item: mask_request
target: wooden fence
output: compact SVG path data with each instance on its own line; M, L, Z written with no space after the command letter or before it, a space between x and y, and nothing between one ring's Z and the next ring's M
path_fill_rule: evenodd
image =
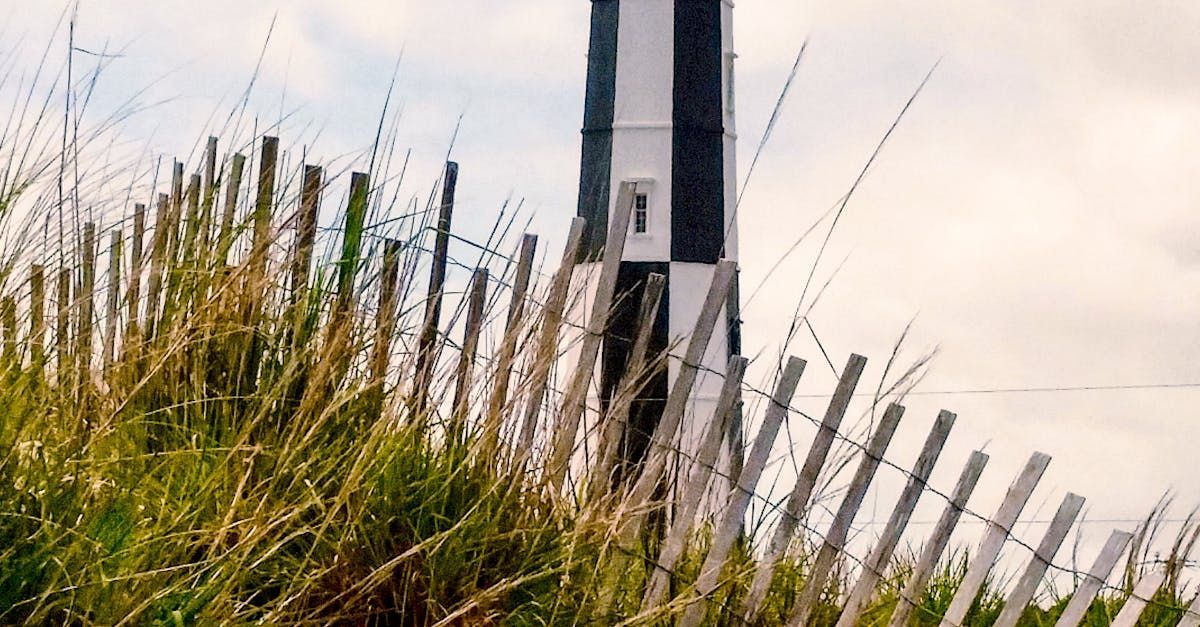
M662 357L648 354L649 330L662 293L662 277L652 276L644 291L641 323L626 376L594 432L598 443L581 469L572 467L595 365L615 293L615 279L632 205L632 188L619 190L590 319L584 322L578 364L560 397L552 398L552 366L560 352L583 221L574 220L558 267L543 290L534 274L538 238L527 234L504 272L473 266L461 341L450 342L443 313L458 174L457 164L446 164L435 224L421 223L411 239L385 239L377 269L368 257L371 181L366 173L352 173L343 218L341 247L330 265L332 284L324 288L314 274L319 213L327 181L322 167L306 165L294 209L284 210L278 194L279 140L264 137L246 220L239 219L239 195L250 174L243 153L220 159L216 138L209 140L200 173L185 178L184 164L175 162L168 192L158 194L152 207L140 203L107 231L107 270L99 262L102 235L93 223L83 224L71 266L55 268L52 259L37 260L0 302L3 359L9 367L42 369L83 392L121 375L113 364L154 354L193 299L207 299L232 325L221 341L229 374L221 381L230 397L251 393L266 366L259 311L275 298L293 306L286 335L293 346L319 342L330 366L300 385L335 387L355 368L365 371L366 390L380 407L400 400L414 420L445 411L448 438L477 434L483 455L501 465L525 468L552 494L586 485L581 499L564 498L564 503L622 513L612 532L612 545L649 566L640 614L648 621L671 614L684 626L700 625L720 611L723 619L758 624L778 566L801 537L820 544L790 610L789 625L808 625L837 561L850 560L858 577L845 596L837 626L855 625L883 579L919 500L934 497L945 504L903 586L890 626L906 626L964 514L987 524L941 625L960 626L1005 544L1017 542L1011 532L1049 464L1049 456L1034 452L993 515L985 517L969 509L970 498L989 460L985 453L973 452L952 489L942 493L927 484L957 419L951 411L940 412L913 467L902 468L886 459L889 444L904 421L905 407L892 403L865 443L847 437L840 428L867 361L853 354L846 364L822 420L811 419L792 407L792 397L805 370L805 361L791 357L769 395L744 384L747 359L732 356L714 415L702 431L698 450L683 461L670 520L651 556L638 553L649 513L664 506L660 485L682 453L674 445L698 376L708 373L699 365L730 292L734 263L720 262L643 462L626 481L614 481L618 444L644 369L663 366ZM726 567L744 524L782 424L799 416L818 427L777 523L763 542L748 588L731 607L714 603L729 578ZM1072 572L1052 560L1079 516L1085 499L1068 493L1017 579L996 625L1014 626L1051 569ZM764 394L769 401L758 430L724 501L703 517L701 504L722 472L717 465L728 422L745 394ZM867 557L855 557L846 548L848 534L877 472L884 466L903 473L908 481ZM859 453L858 465L824 534L805 526L818 482L836 442L850 443ZM1077 625L1130 543L1131 534L1115 530L1074 593L1057 625ZM402 310L420 313L414 341L402 352L415 373L412 382L389 381ZM1162 570L1144 574L1113 624L1133 625L1165 579ZM694 579L681 581L677 566L699 525L711 525L711 542ZM444 348L457 344L451 399L430 397ZM363 361L344 351L348 335L370 320L373 349ZM423 304L408 306L418 258L431 264ZM500 324L488 324L488 311L502 280L511 298ZM332 309L305 313L312 291L332 288ZM1200 626L1200 601L1185 614L1180 626ZM492 355L482 337L497 325L501 337ZM368 283L377 299L373 308L359 301ZM432 252L420 244L427 229L435 234ZM286 257L278 251L288 231ZM154 369L142 358L141 373Z

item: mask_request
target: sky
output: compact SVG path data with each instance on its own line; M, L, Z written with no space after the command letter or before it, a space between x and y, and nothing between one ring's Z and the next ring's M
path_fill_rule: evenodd
M1169 489L1177 495L1176 516L1200 503L1195 443L1200 440L1200 387L1019 392L1008 390L1199 384L1200 224L1200 5L1195 2L1090 0L985 2L740 0L735 12L740 180L745 178L801 42L810 43L777 124L743 193L739 222L743 303L746 353L756 359L752 376L765 381L774 368L809 270L816 264L815 286L828 284L809 314L814 330L837 369L853 351L871 358L865 378L873 390L895 341L911 320L901 363L938 349L887 458L910 467L939 408L956 411L960 418L932 483L948 491L971 450L983 447L992 459L971 508L989 514L1033 450L1055 457L1024 518L1048 519L1067 490L1088 497L1083 546L1097 546L1112 527L1129 528ZM505 201L522 202L547 251L559 250L576 201L589 3L582 0L207 1L202 10L191 3L81 0L75 35L77 48L115 51L93 106L101 112L144 87L143 102L166 101L126 121L120 132L164 155L189 154L214 111L226 113L245 88L271 31L249 109L266 121L290 111L289 130L312 158L351 159L372 143L393 70L398 68L393 108L400 111L398 144L413 151L406 179L414 196L427 193L450 146L462 166L456 219L466 235L479 235ZM1 9L4 48L31 68L63 8L53 3L20 0ZM795 405L818 417L837 377L806 330L786 350L810 361ZM799 237L846 193L918 84L937 67L850 199L819 263L816 254L829 222L789 253ZM866 536L885 514L904 477L885 468L858 524ZM794 418L786 432L802 456L814 429ZM787 442L779 443L777 474L790 472ZM924 502L915 527L937 516L939 504ZM1029 523L1016 532L1032 544L1044 528Z

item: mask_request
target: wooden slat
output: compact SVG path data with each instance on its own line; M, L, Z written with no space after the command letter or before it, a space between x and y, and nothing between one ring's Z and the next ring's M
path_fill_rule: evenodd
M993 627L1014 627L1033 597L1055 555L1083 507L1085 498L1069 492L1064 498L1043 538L1017 584L1012 590L1005 602L1004 608Z
M315 243L323 175L323 168L310 165L305 167L296 231L295 246L292 257L291 280L291 301L293 306L298 305L306 292L309 282ZM385 269L386 265L386 251L385 253Z
M388 238L385 242L383 262L380 278L379 310L376 319L376 334L373 346L371 365L372 385L379 386L381 391L387 373L399 302L398 295L398 287L400 257L404 242Z
M238 196L245 168L246 156L237 152L233 157L230 168L230 173L226 186L223 209L218 238L218 264L229 264L229 256L235 236L234 226Z
M272 238L271 223L274 201L279 141L277 137L267 136L262 139L258 177L257 194L253 216L252 245L248 270L248 283L251 287L252 299L257 300L257 294L266 281L265 275L269 249Z
M717 461L726 427L732 412L740 400L741 384L749 359L736 355L731 357L727 366L724 383L716 404L714 414L703 434L700 447L683 491L681 501L674 513L672 523L653 566L653 570L643 598L642 611L647 611L658 605L665 599L677 562L684 552L700 506L705 497L708 485Z
M637 507L649 501L660 482L670 457L673 453L673 442L692 396L692 390L718 318L722 313L729 294L736 267L735 262L724 260L717 263L709 290L692 332L686 352L663 409L662 414L648 445L646 460L636 482L629 493L628 502Z
M941 627L956 627L962 624L971 605L990 572L1017 519L1040 480L1051 460L1050 456L1039 452L1033 454L1016 480L1009 489L998 511L989 522L983 539L969 565L966 573L941 623Z
M1073 592L1070 600L1057 621L1054 627L1075 627L1080 624L1096 596L1103 587L1105 582L1134 536L1129 532L1114 530L1086 575Z
M833 442L867 361L865 357L858 355L851 355L841 375L833 396L791 493L785 510L781 516L766 552L759 562L749 590L743 601L742 615L748 623L755 623L765 599L776 568L786 551L814 488L821 469L824 465Z
M83 234L81 239L80 260L81 264L80 281L77 291L76 306L76 359L80 385L86 383L93 354L93 340L94 300L96 271L96 240L95 225L89 221L83 225Z
M45 317L45 273L44 266L40 264L32 264L30 271L30 331L29 340L32 365L40 370L43 366L45 359L45 334L46 330Z
M4 346L3 351L3 362L5 366L16 369L20 367L18 338L17 333L17 307L15 298L11 296L5 296L0 301L0 325L3 329Z
M144 251L145 217L146 206L140 203L135 205L129 254L130 260L130 267L126 299L127 317L127 333L126 347L136 343L139 334L138 313L141 296L141 280Z
M486 302L489 273L487 269L478 268L474 271L468 298L468 310L464 328L464 335L457 372L453 406L453 418L450 430L453 437L458 438L464 434L469 406L470 393L473 386L474 364L483 324L484 309Z
M979 451L973 451L960 475L948 502L926 542L916 563L900 595L895 609L888 623L888 627L904 627L908 625L910 616L934 572L936 566L949 543L953 532L989 460L989 456Z
M71 368L70 363L70 346L69 341L71 308L71 271L66 268L60 268L57 280L57 289L56 293L57 307L55 338L57 380L61 386L66 382Z
M418 346L415 372L416 384L411 396L414 403L413 412L418 418L426 411L428 392L436 362L436 343L440 321L448 255L448 251L456 194L459 165L454 162L447 162L445 166L441 199L425 307L425 315L418 339Z
M157 332L157 325L163 278L166 268L170 225L169 206L169 195L159 193L153 244L152 247L147 289L147 293L142 326L144 330L144 338L149 339L153 338Z
M922 494L947 440L956 418L955 414L944 410L939 414L927 437L919 457L910 472L908 481L880 537L862 567L859 577L846 603L835 627L855 627L862 610L870 601L883 574L892 560L896 548Z
M103 360L106 366L115 361L116 340L119 329L119 314L121 283L121 263L123 238L120 230L114 230L110 235L109 260L109 274L107 294L106 325L103 348Z
M794 606L789 624L795 627L802 627L807 625L825 587L838 554L842 551L851 526L894 434L904 413L904 407L894 403L888 407L868 444L858 468L850 483L845 496L826 535L816 558L806 573L806 584Z
M559 491L565 478L574 449L580 423L586 408L587 396L593 381L595 366L614 300L616 283L627 236L634 198L634 184L623 182L620 186L610 221L598 282L588 322L578 352L578 360L565 393L559 418L555 425L555 432L544 476L552 492Z
M481 445L484 459L495 459L499 444L501 425L505 416L510 382L517 349L522 337L522 325L526 310L526 298L530 285L538 238L535 234L523 234L511 295L504 335L496 360L494 381L489 398L482 431Z
M742 529L747 506L756 489L781 426L789 414L789 407L797 385L806 365L803 360L791 356L784 369L737 483L714 531L712 543L694 585L699 602L694 601L684 613L679 623L683 627L695 627L703 621L708 609L708 599L718 588L722 571L729 554Z
M646 280L639 309L637 328L624 372L614 394L603 422L600 441L597 447L597 460L591 474L590 498L595 499L607 493L611 485L613 470L625 434L632 405L638 391L653 371L647 371L646 362L649 345L653 332L666 282L666 276L651 272Z
M1113 620L1110 627L1133 627L1149 602L1154 596L1165 581L1166 573L1161 570L1155 570L1143 575L1134 588L1132 595L1126 600L1118 614Z
M210 135L206 145L201 204L201 229L197 245L206 267L211 259L212 253L210 247L213 234L214 214L213 210L215 205L217 190L217 180L218 138Z
M548 386L551 367L557 356L558 338L572 277L586 222L583 217L576 217L572 222L562 260L554 276L543 308L541 328L529 378L527 404L513 456L515 464L522 464L531 453L541 411Z
M1177 626L1178 627L1200 627L1200 594L1198 594L1184 614Z

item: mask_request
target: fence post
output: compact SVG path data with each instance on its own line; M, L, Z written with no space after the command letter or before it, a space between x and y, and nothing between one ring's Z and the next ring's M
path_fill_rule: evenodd
M338 278L337 289L325 347L330 351L334 372L334 386L338 384L349 367L350 355L348 351L349 339L353 329L355 277L360 260L370 184L370 174L355 171L351 177L350 194L347 204L341 257L338 262Z
M388 239L385 242L383 262L380 280L379 310L376 321L376 333L371 361L371 384L374 388L376 413L382 410L382 403L390 353L392 337L394 333L398 303L399 258L403 247L403 241Z
M1126 600L1118 614L1113 620L1110 627L1133 627L1149 602L1157 592L1164 582L1166 575L1165 571L1155 570L1144 575L1135 587L1130 597Z
M704 432L701 445L684 489L681 503L673 518L671 527L653 564L653 568L642 603L642 612L649 611L663 601L669 589L671 576L679 559L683 555L687 540L717 461L720 449L731 414L740 400L741 384L749 359L736 355L731 357L727 366L725 378L712 419ZM608 478L602 475L594 479L607 482Z
M1061 503L1047 531L1017 584L1006 600L1002 612L993 627L1014 627L1033 597L1045 573L1083 506L1086 499L1073 493L1068 493Z
M258 177L258 189L253 217L253 226L252 241L247 274L248 296L251 303L250 314L245 322L249 323L256 317L261 299L261 293L266 281L266 269L271 238L271 217L274 199L279 140L277 137L265 136L262 140L262 149Z
M956 627L961 625L980 588L991 570L1002 547L1009 536L1013 526L1052 459L1047 454L1035 452L1019 476L1009 489L1004 500L994 518L988 522L987 530L976 554L969 565L966 573L941 623L941 627Z
M1080 623L1114 567L1134 536L1129 532L1114 530L1081 583L1077 586L1063 612L1054 627L1075 627ZM1185 627L1182 622L1180 627Z
M838 553L842 551L854 518L904 413L903 407L893 402L888 408L865 449L859 466L851 481L846 494L814 562L809 569L804 590L796 601L790 622L793 627L803 627L807 624L827 582L830 570Z
M212 254L210 248L212 236L213 212L217 190L216 174L218 141L218 137L210 136L207 141L203 174L203 179L201 207L201 229L198 249L203 258L210 259Z
M227 184L223 210L218 239L218 265L229 263L229 254L235 237L233 232L236 210L237 198L245 166L246 156L240 153L235 153L232 159L230 175Z
M779 430L789 414L791 400L806 365L805 361L794 357L790 357L776 388L757 435L738 480L737 486L730 496L727 506L714 530L712 544L700 570L695 585L695 591L700 601L687 608L679 623L682 627L693 627L702 621L707 611L707 598L718 588L720 575L730 551L742 528L745 512L767 462Z
M748 623L756 622L762 604L766 597L776 566L785 553L817 481L818 474L824 465L832 444L867 361L865 357L852 353L842 373L821 425L814 439L785 509L780 518L767 551L759 562L749 590L743 602L744 609L742 613Z
M590 497L595 500L607 493L611 486L614 465L626 430L632 404L648 373L645 367L649 344L657 318L662 295L665 288L666 278L663 274L650 273L644 286L639 311L637 329L625 368L602 423L601 439L597 447L597 460L591 475Z
M45 277L44 266L40 264L32 264L30 272L30 333L29 340L31 356L31 364L40 370L44 367L45 353L45 317L44 313L45 299Z
M538 339L535 355L529 376L529 391L526 409L513 457L514 464L522 464L527 456L531 453L541 407L547 391L551 366L557 356L558 336L574 270L587 219L576 217L571 224L564 253L558 269L554 275L543 310L540 335Z
M150 340L157 334L157 324L158 308L162 287L162 281L167 262L167 255L170 224L169 215L169 196L161 193L158 196L158 204L154 236L151 255L151 265L148 280L148 288L142 328L144 329L143 339Z
M522 322L524 316L526 296L529 288L538 239L536 235L524 234L518 258L518 263L513 285L509 310L504 335L495 367L495 380L485 414L482 437L482 447L484 459L493 459L499 447L499 435L505 407L508 402L508 392L517 346L521 336Z
M70 352L69 341L71 306L71 271L66 268L60 268L57 280L57 311L55 339L57 375L58 385L63 385L67 380L70 369Z
M551 490L556 493L561 487L569 467L580 422L586 407L587 394L592 382L596 361L611 311L617 279L627 235L634 197L634 183L621 183L611 218L599 277L591 312L580 347L578 361L564 397L559 419L556 424L552 446L546 469L546 478Z
M457 162L447 162L444 171L442 192L435 243L424 318L418 341L418 350L415 373L416 383L413 395L413 415L421 415L427 410L428 391L436 360L436 342L440 321L449 245L459 168Z
M909 479L881 535L869 556L863 564L862 570L835 627L854 627L863 609L870 600L884 571L888 566L901 537L922 494L955 422L956 414L943 410L939 414L927 437L919 457L909 474Z
M474 363L482 327L489 277L488 270L479 268L474 271L468 298L468 311L464 329L464 335L457 372L450 429L453 438L460 438L465 432L465 424L469 408L469 399L472 386Z
M88 222L83 225L82 247L80 251L81 265L80 281L77 292L77 313L76 356L80 389L88 382L93 349L93 334L96 246L95 224Z
M629 494L628 501L637 507L649 500L658 486L666 466L674 438L685 413L697 375L718 317L722 314L730 289L736 266L732 261L722 260L716 266L710 287L694 328L677 376L669 393L659 422L649 442L646 459L641 472Z
M307 289L315 242L323 173L321 166L305 166L302 187L300 209L298 216L296 240L291 273L291 302L294 307L299 305ZM387 245L392 245L390 239Z
M137 342L138 334L138 307L140 303L141 279L141 269L143 258L143 245L145 226L145 204L135 204L133 227L129 252L130 262L129 284L127 294L127 326L125 348L126 352Z
M916 603L928 583L941 556L950 542L951 536L979 479L989 460L988 455L974 450L959 477L949 500L933 530L926 542L909 578L899 596L897 605L888 623L888 627L907 627L911 613L916 607Z
M103 359L106 369L115 359L116 338L118 331L121 278L121 262L123 238L120 230L115 230L110 235L109 264L109 277L107 293L106 326L103 349Z

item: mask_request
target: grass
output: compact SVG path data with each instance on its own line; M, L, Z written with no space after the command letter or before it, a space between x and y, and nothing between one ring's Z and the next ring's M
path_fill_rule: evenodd
M454 388L452 340L440 335L432 347L443 354L427 391L418 384L417 337L427 325L424 302L412 287L428 256L422 245L435 202L401 220L383 220L401 209L388 193L390 153L376 155L345 203L343 241L324 241L321 258L297 280L291 275L301 164L279 166L276 186L250 175L261 137L251 132L239 155L216 155L211 186L203 165L176 170L203 174L199 182L134 179L122 193L100 185L93 165L109 151L122 159L106 135L130 108L83 132L17 100L0 147L0 221L4 234L0 280L21 314L2 330L6 348L0 368L0 624L134 625L251 624L450 625L665 624L682 612L711 537L707 525L696 529L672 583L673 603L639 614L649 561L659 540L655 515L634 547L614 542L615 531L629 512L607 500L581 502L545 490L535 462L505 453L527 406L533 402L529 363L519 363L510 396L500 404L485 403L498 372L481 358L469 398L469 430L450 429L446 409ZM75 201L82 193L121 216L135 192L152 201L158 189L168 189L162 221L146 235L146 258L136 266L126 253L119 281L102 272L95 286L85 283L79 226L98 219ZM1170 578L1139 624L1174 625L1188 601L1184 571L1200 527L1187 523L1165 557L1150 554L1166 514L1166 503L1148 516L1131 551L1121 591L1110 591L1094 603L1085 624L1106 626L1147 564L1165 564ZM372 374L380 354L372 304L383 290L377 260L385 237L404 243L395 280L400 297L394 336L386 337L387 376ZM725 569L727 582L709 601L711 624L733 624L756 563L750 540L742 537ZM804 537L777 571L762 617L763 624L782 623L805 579L812 538ZM919 602L911 625L937 625L966 570L967 552L947 556ZM863 624L886 624L912 562L897 558L863 616ZM822 596L813 625L832 625L855 576L855 562L843 557ZM990 625L1003 607L1002 584L990 580L973 605L967 625ZM539 308L503 334L528 356L542 320ZM1069 597L1069 591L1046 608L1029 607L1020 624L1051 625ZM105 295L118 290L118 337L106 338ZM492 265L499 286L510 284L513 266L486 254L475 265ZM34 263L48 276L40 315L32 305ZM513 221L501 213L487 247L503 242ZM484 318L502 321L506 310L493 292ZM241 186L225 188L239 159L249 164ZM68 89L75 104L96 82L94 76ZM139 300L127 302L131 275L142 280ZM543 411L542 432L555 423L554 402ZM67 272L69 294L54 290L60 271ZM99 231L103 243L109 230L133 228L126 219ZM220 215L225 205L237 209L232 224ZM115 349L111 357L96 352L108 339ZM90 334L81 321L93 302Z

